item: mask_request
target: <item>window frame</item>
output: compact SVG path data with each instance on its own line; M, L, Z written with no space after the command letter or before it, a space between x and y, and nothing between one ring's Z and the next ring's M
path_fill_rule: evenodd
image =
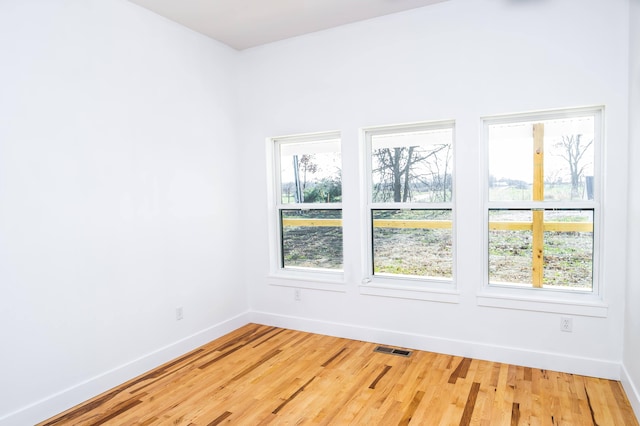
M604 122L604 106L593 106L491 116L481 118L483 150L480 182L482 197L483 231L483 279L478 294L478 304L484 306L563 313L601 317L607 316L607 306L603 301L603 292L601 274L603 222L602 190L604 186L606 177L603 172ZM489 196L489 126L494 125L580 117L593 116L594 120L593 165L594 171L593 200L545 201L490 201ZM581 209L593 211L592 290L588 291L549 287L520 286L503 283L490 283L489 278L489 212L494 209L523 210L550 210Z
M340 145L340 166L343 170L342 145L341 131L328 131L325 132L298 134L267 138L267 157L268 189L269 207L268 212L270 251L269 283L273 285L302 288L308 288L344 292L344 255L342 269L331 269L307 267L284 266L283 245L282 212L290 210L301 210L305 211L322 210L336 210L341 212L342 229L344 230L343 203L282 203L281 165L281 146L287 144L300 144L331 140L338 140ZM342 242L344 249L344 233L343 231ZM344 188L342 180L340 185Z
M361 211L363 240L362 245L362 273L363 279L360 287L361 293L372 295L436 301L455 303L459 302L456 279L457 258L456 253L456 178L455 174L456 166L455 120L439 120L362 128L360 136L361 142L361 156L363 160L361 192L363 199ZM372 136L427 130L448 129L452 131L451 147L452 151L451 176L452 194L451 201L427 203L423 202L373 202L372 167ZM377 210L450 210L452 221L451 230L452 252L452 275L450 279L404 275L393 276L393 274L378 275L374 274L373 243L373 212Z

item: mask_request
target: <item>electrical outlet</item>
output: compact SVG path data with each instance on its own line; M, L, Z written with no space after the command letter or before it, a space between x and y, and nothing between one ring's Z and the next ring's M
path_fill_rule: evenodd
M296 301L300 301L301 299L301 290L299 288L295 288L297 289L294 289L294 300Z
M183 319L183 307L177 307L175 312L176 316L176 320L178 321Z
M573 319L569 317L561 317L560 324L560 330L564 332L572 332L573 323Z

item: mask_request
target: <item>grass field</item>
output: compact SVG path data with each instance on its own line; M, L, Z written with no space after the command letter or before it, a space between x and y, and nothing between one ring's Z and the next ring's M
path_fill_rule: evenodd
M453 246L451 229L379 228L373 228L374 273L451 279L453 275ZM591 232L550 232L544 232L544 286L590 290L592 286L592 267L593 237ZM283 232L284 267L297 267L343 269L342 229L338 227L317 227L287 226ZM501 283L532 284L532 231L499 230L489 232L488 238L489 244L488 264L490 282ZM403 211L386 210L374 212L374 218L417 219L450 219L451 212L447 210L429 211ZM549 218L544 220L579 222L592 221L591 212L577 211L549 212ZM531 221L531 211L492 211L491 221ZM330 211L333 216L340 212Z

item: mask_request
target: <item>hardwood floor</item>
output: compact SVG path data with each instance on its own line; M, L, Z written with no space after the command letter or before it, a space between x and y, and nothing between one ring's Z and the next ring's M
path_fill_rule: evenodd
M275 424L392 425L639 425L619 382L414 350L408 357L376 352L374 344L253 324L249 324L198 349L42 423L40 425L216 425L226 423L245 425Z

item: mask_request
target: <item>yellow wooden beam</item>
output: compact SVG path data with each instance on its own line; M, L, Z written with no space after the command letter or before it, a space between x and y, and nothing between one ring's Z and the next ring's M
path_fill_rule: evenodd
M533 162L534 166L533 173L533 192L532 196L534 201L544 201L544 124L539 123L537 124L533 124Z
M543 287L544 251L544 211L537 210L533 212L532 239L532 247L533 251L532 256L532 275L533 287ZM533 201L544 201L544 123L533 124L533 195Z
M374 221L374 227L379 228L418 229L452 229L452 221L446 220L406 220L378 219ZM283 226L288 227L342 227L342 219L317 219L295 218L288 218L283 220ZM593 232L593 224L590 222L543 222L543 231L568 232ZM493 221L489 223L489 231L533 231L533 222Z
M373 227L384 228L400 228L423 229L452 229L452 221L448 220L407 220L385 219L377 219L373 221Z
M532 275L533 287L543 287L544 248L544 211L537 210L533 212L532 237Z
M543 222L543 231L568 232L593 232L593 224L590 222ZM533 231L533 222L506 222L508 221L500 222L495 221L493 222L489 222L489 231Z
M544 222L544 231L569 232L593 232L593 222Z
M492 231L498 230L501 231L532 231L532 222L516 222L506 221L502 222L502 221L498 222L494 221L495 222L489 222L489 230Z
M342 227L342 219L317 219L295 218L287 218L282 220L283 227Z

